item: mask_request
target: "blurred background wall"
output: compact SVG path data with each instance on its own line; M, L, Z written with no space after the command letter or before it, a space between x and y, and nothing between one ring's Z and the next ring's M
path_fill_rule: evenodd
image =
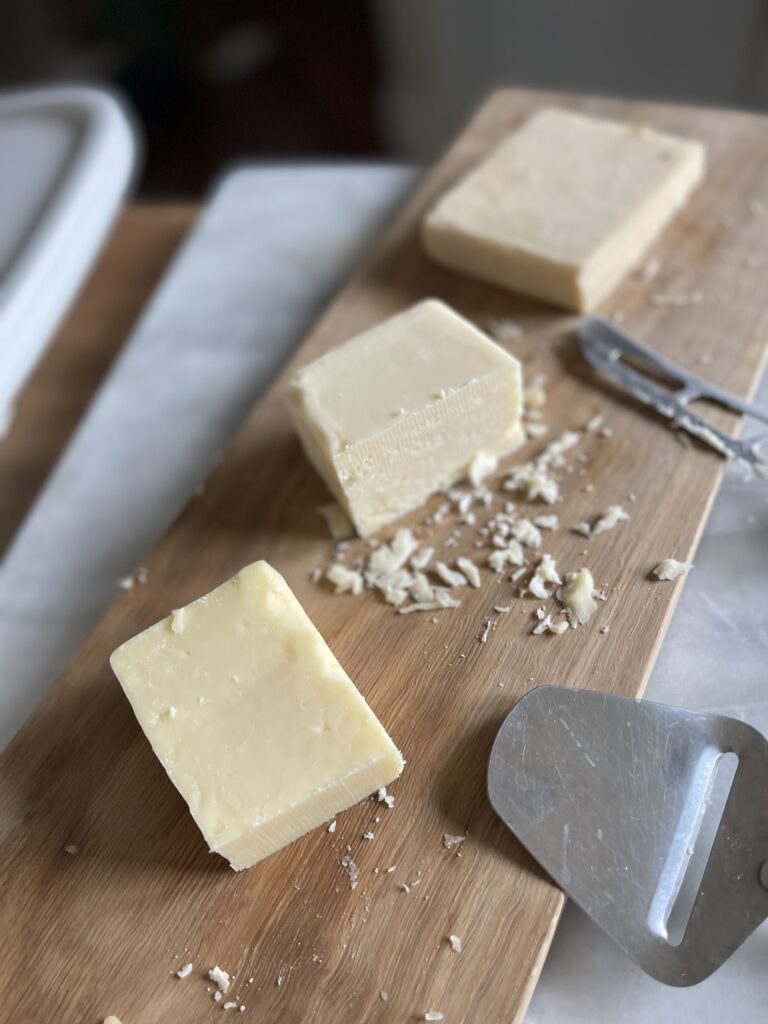
M441 149L481 98L499 84L517 84L755 108L768 108L768 0L204 0L1 0L0 5L0 88L78 79L101 80L117 85L131 98L147 137L147 162L140 190L146 195L200 195L224 163L248 157L382 157L427 161Z

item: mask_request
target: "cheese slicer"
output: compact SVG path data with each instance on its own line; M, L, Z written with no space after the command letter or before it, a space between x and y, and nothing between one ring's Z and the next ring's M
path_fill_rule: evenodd
M746 441L731 437L688 408L688 403L701 399L706 399L768 424L768 408L744 400L680 367L639 342L605 317L587 316L580 319L576 330L582 354L592 367L608 376L639 400L722 454L743 464L760 477L768 479L768 462L760 453L761 447L768 442L768 432ZM660 378L670 382L669 388L662 385Z
M651 977L673 986L691 986L712 975L768 915L768 741L747 723L717 715L590 691L543 685L524 696L504 721L494 743L488 769L488 793L494 810L555 882Z

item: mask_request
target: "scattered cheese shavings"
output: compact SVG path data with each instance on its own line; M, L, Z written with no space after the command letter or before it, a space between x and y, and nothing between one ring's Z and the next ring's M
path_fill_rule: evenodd
M175 972L176 977L180 979L185 979L192 973L193 969L193 965L191 962L185 964Z
M337 826L336 820L332 820L329 824L327 828L327 833L335 833Z
M619 523L630 519L629 514L625 511L621 505L611 505L604 514L599 517L591 531L593 537L612 529Z
M582 437L582 431L565 431L557 438L548 444L543 452L536 461L541 467L550 466L558 467L564 464L563 455L581 441Z
M373 832L371 831L367 831L362 835L362 839L368 841L372 841L375 837Z
M496 620L489 618L484 618L482 629L478 637L478 641L483 644L487 642L489 636L491 631L496 628L497 622Z
M594 581L590 570L582 567L578 572L569 574L566 578L566 584L557 593L557 599L564 605L572 627L585 623L593 615L597 608L594 596Z
M462 940L458 935L452 934L448 936L448 941L453 951L457 953L462 953Z
M666 581L674 580L686 574L693 567L692 563L686 563L670 558L666 558L657 564L652 571L659 580Z
M427 547L418 551L411 557L410 564L414 570L420 571L426 568L433 556L434 552L434 547Z
M532 632L535 635L542 635L548 632L558 635L566 631L569 627L566 621L553 622L550 614L540 617L540 621L533 627Z
M527 590L536 597L540 599L545 599L550 597L550 592L546 586L548 582L559 586L563 583L556 569L556 564L554 558L548 554L543 554L528 585Z
M326 571L325 578L334 585L334 591L336 594L347 593L358 595L362 593L363 589L363 576L359 571L347 568L339 563L335 563Z
M511 531L512 537L520 543L529 548L536 549L540 547L542 542L542 538L540 530L532 523L530 519L524 518L519 520L512 526Z
M589 522L585 521L581 521L573 527L573 531L582 535L589 538L592 532L592 528Z
M335 540L341 540L351 537L354 533L354 529L344 509L336 502L332 502L318 507L317 511L325 520L331 536Z
M389 998L388 994L385 990L381 990L379 994L380 998L383 1002L387 1002Z
M467 580L463 573L450 569L444 562L439 561L435 563L434 572L450 587L466 586Z
M349 885L351 890L356 889L358 883L359 871L357 866L350 856L345 856L341 858L340 864L347 872L349 880Z
M371 555L368 562L368 568L371 573L378 574L389 574L401 569L417 550L418 544L409 529L403 528L397 530L393 539L389 544L381 544Z
M421 572L416 572L408 588L408 592L413 601L422 603L434 601L434 589L428 580L425 574Z
M446 833L443 836L443 844L446 849L450 849L455 847L464 843L466 839L466 834L456 835Z
M388 793L386 787L380 787L377 792L377 798L378 802L383 802L390 809L394 806L395 800L394 795Z
M462 556L457 559L456 563L457 567L466 578L467 582L474 588L480 588L481 584L481 579L479 571L475 563L466 557Z
M532 383L523 390L523 403L527 409L541 409L546 403L546 393L541 385L542 384Z
M425 1021L438 1022L444 1020L444 1013L437 1011L429 1011L425 1013L423 1018Z
M227 971L216 965L207 972L210 980L216 984L221 993L226 994L229 990L231 983L231 978Z
M474 457L469 466L467 475L473 487L478 488L485 478L495 472L498 466L498 456L480 449Z
M227 1011L238 1008L238 1003L234 1001L228 1001L223 1004L223 1011Z
M121 1021L117 1017L113 1015L109 1015L104 1019L103 1024L121 1024Z
M525 564L525 558L522 547L519 541L512 540L503 548L497 549L491 552L488 556L487 563L495 572L501 572L509 565L521 566Z
M537 462L524 463L511 468L509 476L505 480L502 486L505 491L520 491L525 490L527 500L532 501L539 499L550 505L558 501L560 495L558 482L549 476L544 465L540 465L537 459Z
M493 336L499 341L503 343L514 341L523 336L524 332L522 327L511 319L502 318L488 320L488 329Z
M558 529L559 525L559 517L555 514L550 514L546 515L541 515L534 517L533 522L539 529L550 530Z

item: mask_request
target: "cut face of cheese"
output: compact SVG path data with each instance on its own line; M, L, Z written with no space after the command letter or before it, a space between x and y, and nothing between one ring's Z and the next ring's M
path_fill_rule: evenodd
M288 395L289 408L306 454L363 537L423 503L430 494L453 484L465 474L480 451L493 455L508 453L522 442L521 413L521 374L519 361L438 300L427 300L363 333L301 369L292 380Z
M402 756L324 641L281 576L263 560L244 568L232 579L123 644L112 656L111 664L155 752L187 804L211 849L228 859L235 870L248 867L391 782L403 770Z
M545 109L534 116L434 206L423 223L423 244L436 263L575 311L594 308L622 279L674 215L704 174L704 149L701 144L632 125L596 120L567 110Z

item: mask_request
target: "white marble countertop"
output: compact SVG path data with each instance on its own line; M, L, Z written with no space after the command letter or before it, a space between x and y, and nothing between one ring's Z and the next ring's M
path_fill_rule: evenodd
M227 177L133 334L0 565L0 745L6 743L84 639L113 596L117 579L134 569L192 494L235 430L381 222L396 207L415 178L403 167L353 166L247 168ZM765 613L768 572L768 505L765 487L745 484L729 470L646 694L668 703L733 715L768 733L768 620ZM681 1020L709 1024L768 1019L768 993L763 980L768 957L768 924L761 927L717 974L694 989L669 989L644 976L579 910L568 905L526 1018L527 1024L581 1024Z

